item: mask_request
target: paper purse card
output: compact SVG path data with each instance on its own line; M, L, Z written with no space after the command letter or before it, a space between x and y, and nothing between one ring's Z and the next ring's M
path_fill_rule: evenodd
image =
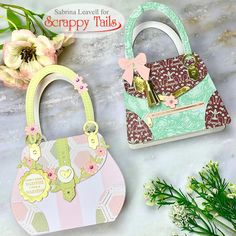
M189 42L188 37L183 25L174 12L165 5L155 2L148 2L138 7L128 19L125 32L125 52L126 58L119 59L119 64L123 71L122 79L125 87L124 97L126 109L127 133L129 146L132 148L139 148L190 137L221 130L232 121L209 74L206 66L200 56L192 51ZM176 28L182 42L183 51L179 56L159 61L148 63L145 53L140 53L134 58L132 45L133 43L133 36L137 35L137 28L133 33L136 20L143 12L149 10L158 10L168 16ZM176 44L178 51L181 52L178 36L172 32L168 26L163 27L157 26L169 35ZM153 23L147 27L155 27Z
M18 223L31 235L35 235L97 224L110 222L115 220L122 208L125 198L125 184L123 176L119 168L108 151L108 146L99 131L98 123L95 123L92 103L88 91L87 85L82 78L69 69L63 66L53 65L41 69L32 79L29 85L26 96L26 118L27 122L26 133L26 146L23 150L21 159L19 163L16 179L13 190L11 201L11 205L13 213ZM50 141L43 141L38 116L38 107L41 95L45 87L54 80L45 76L52 73L59 73L66 77L68 82L72 83L74 87L80 94L84 105L86 117L86 121L83 128L84 133L77 136L62 138Z

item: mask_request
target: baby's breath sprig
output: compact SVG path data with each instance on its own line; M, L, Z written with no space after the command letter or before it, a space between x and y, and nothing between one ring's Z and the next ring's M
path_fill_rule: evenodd
M221 229L222 226L236 235L235 227L236 225L236 185L226 182L226 180L221 178L219 171L219 166L217 162L210 161L199 173L199 179L189 176L188 193L184 194L181 190L176 188L170 184L158 178L149 182L144 185L144 196L147 205L152 206L156 205L156 206L161 207L167 205L172 205L172 209L171 216L173 223L183 230L201 235L221 236L225 235ZM219 220L218 216L232 224L233 228Z
M145 200L146 198L146 204L150 206L156 205L160 207L167 205L172 205L172 209L171 216L173 223L174 223L183 230L202 235L215 236L226 236L214 223L212 223L207 219L203 217L202 210L198 206L195 200L190 195L186 195L180 190L175 189L174 187L163 180L157 178L144 185L145 190L144 195Z

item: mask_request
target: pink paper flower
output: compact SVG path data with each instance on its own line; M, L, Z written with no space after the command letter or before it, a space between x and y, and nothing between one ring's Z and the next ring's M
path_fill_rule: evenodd
M55 169L51 168L52 169L49 168L45 170L48 176L48 177L51 181L55 181L57 178L56 172Z
M76 86L80 85L83 81L83 77L82 77L78 75L77 75L74 81L74 86Z
M25 130L26 135L35 135L40 132L39 131L39 130L37 126L35 125L30 125L26 127Z
M29 157L24 157L25 162L28 167L31 167L33 163L33 160Z
M176 96L170 95L169 96L165 96L164 104L169 107L171 108L175 108L178 103L178 100L174 97Z
M88 87L87 89L88 85L87 84L82 82L79 82L75 84L75 89L78 90L79 94L80 93L88 91Z
M87 91L88 91L87 86L88 86L87 84L83 82L83 77L77 75L77 76L74 81L74 86L77 91L78 89L79 94L80 93Z
M97 163L91 162L93 161L89 161L85 164L84 169L87 173L88 173L92 175L92 174L96 173L96 172L98 168L96 164Z
M97 146L96 152L97 156L102 157L104 157L106 154L106 148L99 146L98 148Z

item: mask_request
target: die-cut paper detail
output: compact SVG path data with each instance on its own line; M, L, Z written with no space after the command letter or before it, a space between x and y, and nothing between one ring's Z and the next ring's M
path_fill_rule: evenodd
M104 157L106 154L106 148L101 146L98 146L96 150L96 152L97 156L102 157Z
M53 168L48 168L44 171L47 173L48 177L51 181L56 181L57 177L56 170Z
M175 96L171 95L167 96L164 96L164 105L165 105L171 108L175 108L178 103L178 99L175 98Z
M22 176L19 184L19 188L21 196L26 200L32 203L36 201L40 201L48 196L48 195L50 188L50 180L48 177L47 173L40 170L35 169L31 169L30 171L25 172L23 176Z
M88 161L84 167L84 169L87 173L92 175L93 174L97 172L98 167L96 163L90 160L89 163Z
M26 167L27 168L30 170L33 169L42 170L43 168L41 164L37 163L38 162L34 160L28 156L24 156L23 160L18 164L18 168Z
M87 89L88 85L87 84L83 82L83 77L77 75L77 76L74 81L74 88L80 93L88 91L88 87Z
M72 168L69 166L63 166L59 168L58 172L57 176L58 174L58 179L63 183L68 183L72 180L74 176L74 172Z
M136 56L136 57L131 59L121 58L119 61L119 66L124 70L125 70L124 74L122 76L123 79L127 81L131 86L133 81L134 75L134 70L136 70L144 80L148 80L149 78L150 69L144 65L147 63L146 55L143 53L141 53Z
M26 135L37 135L35 134L39 133L39 129L36 125L32 124L34 125L30 125L26 127L25 126L25 131Z

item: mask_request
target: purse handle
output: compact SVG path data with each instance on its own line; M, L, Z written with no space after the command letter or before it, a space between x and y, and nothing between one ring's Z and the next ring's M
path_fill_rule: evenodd
M169 26L161 22L153 21L146 21L148 22L144 22L135 27L133 31L133 39L132 37L133 42L132 42L133 44L140 32L148 28L155 28L160 30L167 34L171 39L174 43L176 47L178 52L180 55L184 54L184 48L181 40L176 32Z
M155 2L148 2L139 6L130 16L127 22L125 30L125 56L130 59L134 57L133 50L133 32L137 19L143 12L151 10L158 10L167 16L172 22L175 26L179 34L183 44L185 54L192 54L191 46L190 46L188 37L184 27L180 19L175 13L173 10L172 10L167 6L163 4Z
M28 87L26 95L26 104L25 108L26 112L26 121L28 127L34 125L38 127L40 134L41 132L39 117L39 104L41 96L43 92L47 85L58 79L56 78L44 78L48 75L53 73L57 73L61 74L67 78L61 79L71 83L71 84L75 86L76 78L77 78L77 74L68 68L63 66L57 65L51 65L45 67L36 73L31 80ZM88 91L80 92L85 111L86 123L89 122L94 123L94 113L92 103Z

